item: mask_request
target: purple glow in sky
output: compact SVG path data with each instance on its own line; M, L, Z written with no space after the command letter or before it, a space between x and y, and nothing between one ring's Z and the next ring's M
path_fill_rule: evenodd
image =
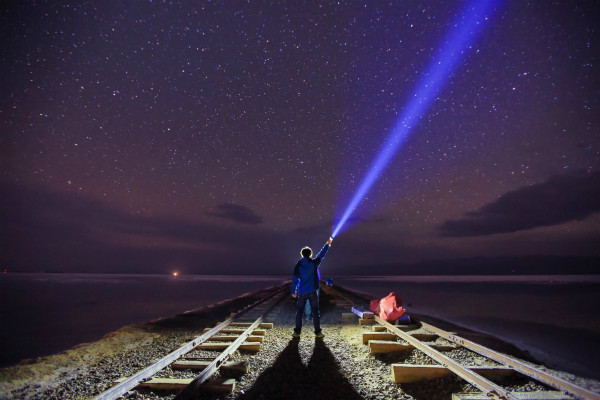
M0 267L12 271L238 274L290 274L302 246L322 247L347 206L353 213L326 259L326 271L397 272L407 263L505 257L600 257L600 34L600 7L593 1L546 2L438 0L423 2L185 2L181 1L77 2L67 1L5 1L0 8L1 31L0 82L4 94L0 106ZM379 150L383 155L371 174L367 174ZM369 176L379 176L375 184L360 184ZM492 20L473 23L486 12Z

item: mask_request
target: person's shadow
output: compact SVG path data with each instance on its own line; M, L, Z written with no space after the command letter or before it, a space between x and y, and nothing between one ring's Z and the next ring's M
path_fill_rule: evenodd
M298 348L299 338L293 338L271 366L260 375L254 385L245 393L238 398L243 399L284 399L288 400L325 399L335 398L356 400L363 399L343 375L332 353L321 339L316 339L313 353L307 366L303 366Z

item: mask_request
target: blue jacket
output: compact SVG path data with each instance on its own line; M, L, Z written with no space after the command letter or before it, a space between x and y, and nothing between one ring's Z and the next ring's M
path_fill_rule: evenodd
M291 287L291 293L296 294L296 287L298 290L298 295L310 293L316 291L319 287L319 275L318 268L322 260L326 254L330 246L326 244L315 258L303 257L297 263L294 270Z

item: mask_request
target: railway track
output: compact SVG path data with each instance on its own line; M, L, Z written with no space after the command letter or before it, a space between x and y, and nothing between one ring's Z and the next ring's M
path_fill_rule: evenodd
M359 317L359 324L372 326L372 332L362 333L362 342L367 345L372 353L376 354L398 352L415 349L429 356L429 362L421 364L393 363L390 366L392 378L395 383L405 384L419 381L436 379L451 374L455 374L479 390L479 393L452 393L452 400L484 400L489 399L512 400L571 400L575 399L600 400L600 395L552 375L541 369L533 367L516 359L488 348L424 322L408 325L393 325L359 306L352 306L352 312ZM545 386L547 389L534 392L519 392L502 386L503 379L516 374L520 374ZM472 363L456 360L451 353L460 348L476 355L478 362ZM482 362L480 357L486 358L489 362Z
M294 304L285 285L232 315L212 328L205 328L202 334L133 376L121 379L117 385L96 397L96 399L163 399L222 398L244 400L270 398L302 399L311 398L448 400L519 399L537 400L600 399L600 395L552 376L541 370L424 322L416 322L411 325L392 325L363 309L357 304L367 304L370 298L341 288L322 287L321 304L325 339L314 340L309 321L300 339L292 337ZM312 388L306 387L306 382L312 382Z
M267 329L273 328L273 324L265 321L267 314L282 300L287 297L289 289L286 285L274 290L269 294L238 311L212 328L206 328L202 334L134 375L122 378L116 382L114 386L94 398L94 400L111 400L119 398L131 390L142 389L150 389L164 392L173 391L177 392L176 400L193 399L198 391L234 391L235 378L209 380L220 370L226 375L238 376L248 372L248 363L241 361L234 361L232 355L238 350L253 352L259 351ZM201 371L195 378L179 377L176 371L182 370L193 371Z

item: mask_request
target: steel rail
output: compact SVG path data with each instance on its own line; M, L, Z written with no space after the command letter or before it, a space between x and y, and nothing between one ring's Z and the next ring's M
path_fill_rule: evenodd
M572 395L588 400L600 400L600 394L584 389L560 378L551 375L545 372L527 365L510 357L466 339L421 321L422 327L452 342L456 343L477 353L487 357L532 378L548 385L567 392Z
M226 361L231 354L236 351L263 321L265 316L278 302L267 310L257 319L232 343L217 357L182 391L173 400L192 400L195 396L196 392L200 386L210 378L218 369L222 363ZM286 289L285 286L280 292Z
M374 320L385 327L410 344L438 362L443 366L447 368L468 382L472 384L488 396L492 396L496 399L507 400L517 400L519 399L503 388L490 381L478 374L468 369L446 356L419 341L378 316L374 316Z
M228 326L234 319L239 317L257 305L266 301L288 288L287 285L252 303L236 313L210 330L170 353L155 363L151 365L95 397L93 400L114 400L133 389L141 382L145 379L149 378L172 363L174 361L183 355L191 351L196 347L204 342L213 335Z
M231 344L216 358L182 391L173 400L189 400L194 398L197 390L206 381L217 371L220 366L232 353L236 351L243 342L252 334L253 330L257 328L263 320L263 315L256 320Z
M355 304L355 301L351 299L346 295L340 292L339 288L328 287L324 286L323 291L332 291L334 292L340 297L346 301L350 304ZM356 296L354 297L358 297L360 296Z

